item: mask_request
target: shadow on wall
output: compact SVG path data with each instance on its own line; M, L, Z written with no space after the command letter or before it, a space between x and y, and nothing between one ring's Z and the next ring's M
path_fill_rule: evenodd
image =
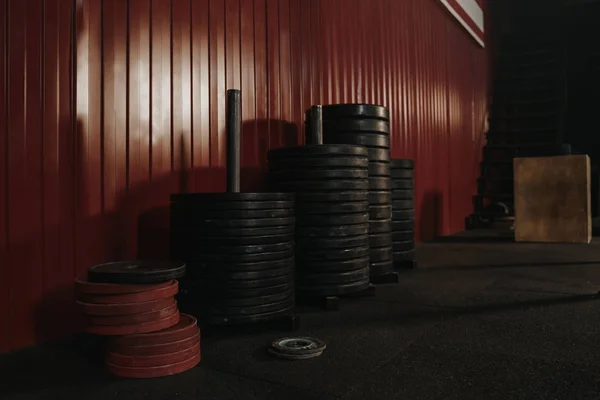
M420 206L419 227L420 233L418 238L422 241L428 241L443 235L443 200L441 192L437 191L427 191L424 195Z

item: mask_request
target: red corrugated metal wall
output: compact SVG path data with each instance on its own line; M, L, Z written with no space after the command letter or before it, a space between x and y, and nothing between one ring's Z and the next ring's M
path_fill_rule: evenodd
M0 285L0 352L64 334L72 329L72 279L93 263L140 256L166 256L168 193L180 191L220 191L224 189L225 143L225 90L241 87L243 103L243 187L248 190L260 188L266 149L301 141L304 110L314 103L363 102L383 104L392 108L393 157L414 157L417 171L416 190L417 235L420 240L461 230L474 193L486 106L486 52L433 0L0 0Z

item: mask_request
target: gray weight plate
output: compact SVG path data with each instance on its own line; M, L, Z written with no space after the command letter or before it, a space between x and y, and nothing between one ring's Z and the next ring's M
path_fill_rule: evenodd
M250 298L275 295L288 292L294 289L294 282L261 288L249 289L228 290L218 286L217 288L201 284L197 288L197 293L204 293L208 296L212 296L212 295L230 299L235 298Z
M392 189L395 190L399 189L404 190L409 189L413 189L414 185L414 183L412 179L408 179L404 180L393 180L391 181Z
M390 233L386 233L380 234L375 234L369 235L369 245L371 249L388 247L392 246L392 237Z
M187 193L171 194L170 198L172 202L210 203L208 204L219 203L223 204L232 202L234 203L252 201L257 201L261 202L268 201L280 201L293 202L294 198L293 194L287 193L276 193L271 193Z
M337 260L347 260L365 257L369 255L370 247L368 245L361 247L342 248L330 249L315 249L310 251L306 250L300 253L296 256L298 264L303 264L311 261L312 260L322 261Z
M392 232L403 231L412 231L414 228L414 220L408 220L406 221L392 221Z
M413 210L414 208L414 202L411 198L407 200L393 200L392 203L392 208L395 210Z
M251 228L285 226L293 225L295 221L295 217L288 217L286 218L271 218L227 219L208 219L198 220L198 229L242 228Z
M238 297L234 298L230 298L221 296L209 296L199 297L205 299L204 301L212 306L223 307L253 307L266 305L280 302L294 298L294 290L290 290L279 294L253 297L253 298L246 297L242 298Z
M368 132L389 134L390 126L389 121L369 119L350 119L328 120L323 119L323 137L325 141L328 136L341 132Z
M393 245L393 251L396 252L401 252L413 250L415 248L415 244L413 240L408 240L410 241L398 242L394 242Z
M399 179L413 179L414 177L414 170L404 169L391 169L391 174L392 180Z
M389 177L391 174L389 163L385 162L369 162L368 170L369 176L373 177L378 176L382 176Z
M389 191L391 188L392 181L387 177L373 177L368 179L369 185L369 190L374 191Z
M356 213L364 213L369 211L369 204L366 200L361 202L339 203L327 202L329 203L309 203L299 202L297 209L297 213L300 219L303 215L315 214L333 214Z
M275 171L271 171L269 174L270 181L275 182L288 181L293 182L309 180L349 179L368 179L369 176L367 167L360 169L295 169Z
M290 298L279 302L257 306L245 306L241 307L227 306L212 306L212 305L203 307L209 314L224 316L237 316L235 315L247 316L272 312L279 310L287 309L289 307L294 304L294 299Z
M341 260L319 260L321 261L314 260L303 262L297 262L296 270L299 275L313 273L345 272L368 268L369 266L369 256L358 258L359 259Z
M322 105L322 118L325 120L354 119L371 119L390 120L390 113L388 107L370 104L336 104L332 105Z
M414 198L414 192L412 188L408 190L393 190L391 193L391 198L394 200L410 200Z
M369 191L368 195L368 199L369 203L371 206L376 205L387 205L391 204L392 200L392 192L390 191Z
M393 255L394 261L395 262L410 260L413 260L415 255L415 250L413 249L411 250L398 252L394 251Z
M370 148L369 147L368 152L369 153L368 158L370 162L389 162L390 158L390 152L388 149Z
M414 231L410 230L406 230L408 231L393 231L392 234L392 240L394 243L397 242L401 242L410 241L414 240Z
M339 296L363 292L370 288L370 284L369 279L365 279L361 281L349 283L328 285L313 285L305 287L298 287L297 292L299 297L303 297L307 298L314 297Z
M190 253L211 254L248 254L266 253L287 251L294 248L294 242L287 242L274 244L252 245L225 245L208 242L200 242L193 247Z
M247 201L215 203L203 202L204 201L195 202L191 201L187 202L171 202L171 209L179 209L188 211L193 210L256 210L283 209L293 209L295 202L293 201Z
M368 156L360 156L355 157L346 157L312 158L304 158L286 159L274 161L269 161L268 166L269 171L287 170L295 168L298 169L302 168L315 169L346 168L358 168L356 169L368 168L369 161Z
M320 215L306 215L299 219L297 225L298 228L303 227L324 226L331 225L333 226L346 225L363 224L369 221L369 213L358 213L356 214L342 214Z
M392 207L388 205L385 205L381 206L370 206L369 209L369 219L372 220L387 220L391 218L392 211Z
M305 227L299 226L296 230L296 240L300 242L304 238L340 238L344 237L364 235L369 233L369 226L367 222L363 224L353 225L344 225L321 227Z
M197 238L212 237L252 237L259 236L282 235L287 235L294 232L294 224L289 224L285 226L265 227L246 228L230 227L219 227L207 226L203 224L202 226L171 226L171 235L175 237L184 237L185 235L194 234Z
M390 139L389 134L368 133L346 132L331 133L323 137L324 143L350 143L371 148L379 148L390 149Z
M279 218L294 217L294 208L284 209L258 210L197 210L183 209L172 207L170 214L171 220L176 223L180 221L192 221L212 219L246 219Z
M272 149L267 152L267 160L278 160L294 158L319 157L352 157L361 156L363 157L367 155L366 150L364 147L351 144L324 144L322 145L307 145Z
M373 221L369 221L369 233L370 235L380 233L392 232L392 221L391 219L389 220Z
M321 192L344 191L352 191L369 190L369 183L367 179L356 179L354 180L337 180L321 181L311 180L292 182L277 182L276 187L281 189L304 193L309 192Z
M358 191L331 192L301 193L297 193L297 204L303 208L310 207L310 203L335 203L333 204L352 202L364 202L369 200L369 192L364 190Z
M204 283L216 289L223 290L242 290L264 288L281 285L294 283L294 274L293 274L279 276L271 278L259 279L237 279L239 280L230 279L220 280L209 278L203 280Z
M391 161L391 167L395 169L414 169L414 160L410 159L394 159L392 160Z
M394 271L394 259L384 261L380 262L370 262L370 274L371 278L374 278L386 275Z
M369 269L365 267L365 269L347 272L329 273L316 273L308 275L299 276L296 284L299 287L305 287L313 285L341 284L346 283L363 281L369 277Z
M359 235L361 236L356 236L340 238L301 238L296 245L297 253L301 253L305 251L309 251L327 249L334 251L339 248L364 247L369 245L369 235Z
M397 221L414 220L414 211L412 210L397 211L393 210L392 213L392 219L393 221Z
M215 253L209 254L197 252L185 254L185 258L184 259L192 261L197 264L212 263L218 262L223 263L251 263L265 261L288 259L294 255L294 249L291 248L287 250L274 252L266 252L251 254L235 254Z
M392 254L393 250L391 246L390 247L371 249L369 256L371 264L372 263L381 262L391 260L392 258Z

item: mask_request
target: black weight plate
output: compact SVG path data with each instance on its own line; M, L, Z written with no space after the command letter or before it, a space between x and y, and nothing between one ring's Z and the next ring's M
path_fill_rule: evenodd
M392 253L393 251L391 245L390 247L371 249L369 256L370 258L370 262L373 263L386 261L392 259Z
M299 276L312 273L345 272L368 268L369 266L369 256L358 258L359 259L341 260L320 260L322 261L313 260L297 263L296 270Z
M115 262L95 265L88 269L88 281L97 283L135 284L156 283L165 282L174 279L178 279L184 276L186 271L186 265L181 263L158 261L136 260L131 261Z
M382 220L380 221L370 221L369 224L369 233L370 235L374 234L381 233L391 232L392 228L392 221L390 220Z
M374 177L368 179L369 183L369 190L374 191L389 191L391 188L391 183L392 185L390 178L386 177Z
M343 248L333 249L305 251L300 253L296 256L299 264L303 264L312 260L347 260L365 257L369 255L369 245L361 247Z
M248 210L283 209L293 209L294 205L294 201L249 201L213 203L198 201L200 202L195 202L191 201L187 202L171 202L171 209L196 210Z
M367 179L369 176L367 167L360 169L295 169L275 171L271 171L269 174L269 179L273 182L288 181L293 182L309 180L347 179Z
M390 159L390 151L387 149L379 149L369 148L368 151L369 155L368 158L370 162L388 162Z
M212 325L243 325L264 322L275 321L293 315L295 305L293 304L288 307L271 312L249 315L229 315L225 316L213 315L209 315L205 314L200 317L200 321L205 324Z
M372 119L389 120L390 116L389 109L383 106L368 104L335 104L331 105L322 105L322 118L325 120L335 120L351 118L364 119ZM309 111L307 111L307 116Z
M370 276L373 278L386 275L394 271L394 259L384 261L380 262L370 262Z
M389 232L387 233L379 234L375 234L369 235L369 244L371 249L379 248L388 247L392 246L392 237L390 233Z
M301 202L298 204L297 213L300 218L305 215L314 214L333 214L356 213L364 213L369 211L369 204L366 200L361 202L341 203L307 203Z
M220 281L207 278L202 281L207 285L210 285L216 289L221 288L224 290L240 290L264 288L286 284L292 284L294 281L294 274L285 275L271 278L249 280L251 279L229 280L224 280Z
M368 196L368 200L370 205L387 205L391 204L392 200L392 192L390 191L369 191Z
M399 252L394 251L393 255L394 261L395 262L410 260L413 260L415 255L415 250L413 249L411 250Z
M369 160L367 156L355 157L340 157L318 158L303 158L289 159L274 161L269 161L268 166L269 171L273 171L306 168L311 169L351 168L359 169L364 168L368 168Z
M289 258L294 255L294 249L292 248L284 251L272 252L267 252L252 254L210 253L212 254L201 253L197 251L185 255L189 260L193 260L195 264L212 263L218 262L223 263L250 263L263 261L280 260Z
M323 136L324 140L332 134L343 132L364 132L385 133L389 134L390 126L389 121L369 119L350 119L328 120L323 119Z
M349 214L315 215L306 215L302 217L297 225L298 228L303 227L324 226L331 225L333 226L346 225L363 224L369 221L369 213L358 213L356 214Z
M211 314L222 316L235 316L239 315L244 316L267 313L288 308L289 307L294 304L294 299L292 298L280 302L257 306L246 307L222 306L207 306L203 308Z
M186 209L174 207L171 207L171 219L177 221L181 218L183 221L193 219L191 220L224 219L242 219L265 218L279 218L294 217L294 209L292 208L285 209L257 210L212 210Z
M388 205L383 205L385 206L370 206L369 209L369 219L372 220L387 220L391 218L392 208L392 207Z
M204 301L212 306L223 307L252 307L266 305L280 302L294 298L294 290L290 290L283 293L264 296L259 296L252 298L228 298L219 296L215 297L214 296L206 297Z
M210 203L220 203L222 204L232 202L263 201L279 201L294 202L294 195L290 193L281 193L269 192L267 193L187 193L171 194L170 198L172 202Z
M311 207L309 203L331 203L361 202L369 202L369 192L362 190L360 191L350 191L330 193L323 192L311 193L297 193L297 203L303 208Z
M190 234L190 236L180 238L183 242L190 245L194 245L200 242L209 246L236 246L259 245L264 245L284 243L294 242L295 238L295 234L275 235L254 236L246 237L243 236L239 237L217 237L213 236L197 237Z
M411 187L411 189L409 190L393 190L391 193L391 198L394 200L410 200L414 198L414 192Z
M371 148L379 148L390 149L390 139L389 134L367 133L345 132L334 133L325 135L323 139L324 143L350 143Z
M414 240L414 231L410 230L406 230L408 231L393 231L392 234L392 240L394 243L397 242L402 242Z
M200 226L193 226L189 225L184 227L180 226L171 226L171 233L172 237L183 237L192 234L199 238L208 237L241 237L239 238L249 237L279 235L287 235L294 232L294 224L289 224L285 226L248 228L228 227L208 227L204 225Z
M391 167L395 169L414 169L414 160L410 159L394 159L392 160L391 161Z
M409 231L413 230L414 226L414 220L409 220L407 221L392 221L392 230L393 232L402 231Z
M413 179L414 177L414 170L406 169L391 169L391 176L393 180L398 179Z
M408 240L410 241L400 242L394 242L393 245L393 251L396 252L401 252L413 250L415 248L415 244L413 240Z
M299 297L309 298L314 297L339 296L363 292L369 289L370 283L368 279L357 282L341 284L317 286L315 284L308 287L298 287L297 292Z
M230 245L220 245L208 242L206 243L198 243L191 249L191 253L202 254L247 254L268 253L286 251L294 248L294 243L292 242L279 243L275 244L253 245L244 245L240 246Z
M287 217L285 218L273 218L227 219L205 219L197 221L199 225L198 228L200 229L204 228L205 229L236 228L252 228L286 226L294 225L295 217Z
M217 288L200 284L197 288L197 293L205 293L209 296L213 295L228 299L235 298L249 298L267 296L275 295L287 292L294 288L294 283L290 281L290 283L274 286L252 289L232 290L228 290L218 286Z
M320 355L325 350L326 346L325 342L321 341L321 340L309 337L285 337L287 338L282 338L272 341L268 349L268 351L275 355L280 357L294 360L295 359L304 359L314 357Z
M411 199L407 200L393 200L392 203L392 208L395 210L413 210L414 208L414 201Z
M339 238L301 238L298 242L296 247L297 249L297 253L301 253L305 251L309 251L327 249L334 251L339 248L361 247L369 245L369 235L362 235L358 236Z
M292 182L279 182L276 184L277 188L298 192L319 192L342 191L352 191L369 190L369 183L367 179L356 179L354 180L337 180L321 181L311 180Z
M292 267L295 265L295 260L293 256L285 259L263 261L244 263L200 262L189 262L187 276L192 277L202 275L209 275L214 272L216 274L227 274L230 272L249 272L270 270L277 269L284 269Z
M392 188L393 190L402 189L413 189L414 185L414 183L412 179L408 179L404 180L392 180L391 182Z
M304 287L312 285L341 284L346 283L363 281L369 277L369 268L365 268L360 270L334 273L315 273L298 277L298 279L296 283L298 287Z
M351 144L324 144L322 145L307 145L272 149L267 152L267 160L284 160L292 158L321 157L346 157L367 156L366 150L364 147Z
M363 224L351 225L343 225L323 227L298 227L296 230L296 240L300 242L304 238L339 238L343 237L364 235L369 233L369 225L366 223Z
M368 170L369 176L373 177L374 176L382 176L389 177L391 173L389 165L389 163L383 162L369 162Z
M392 220L395 221L414 220L414 212L413 210L409 210L399 211L393 210L392 215Z

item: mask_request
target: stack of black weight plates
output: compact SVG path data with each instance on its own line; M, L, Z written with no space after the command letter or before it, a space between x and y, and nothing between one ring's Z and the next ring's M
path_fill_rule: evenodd
M392 203L393 209L392 218L394 262L396 267L414 267L414 255L415 251L414 238L414 161L410 159L393 159L391 163L392 189Z
M208 324L224 324L247 323L270 320L291 315L295 305L294 282L294 195L285 193L196 193L192 194L176 194L171 196L171 251L173 259L184 260L187 264L187 273L182 285L186 302L195 304L194 310L202 322Z
M368 185L368 164L367 149L361 146L343 145L308 145L296 147L275 149L268 152L269 181L277 191L291 191L296 193L296 287L298 296L302 298L320 298L361 292L369 288Z
M392 208L391 200L390 161L389 110L382 106L363 104L338 104L322 106L323 124L323 143L328 144L351 144L365 146L368 150L369 166L368 164L369 194L370 271L373 282L385 282L385 277L393 273L392 245L391 232L391 218Z

